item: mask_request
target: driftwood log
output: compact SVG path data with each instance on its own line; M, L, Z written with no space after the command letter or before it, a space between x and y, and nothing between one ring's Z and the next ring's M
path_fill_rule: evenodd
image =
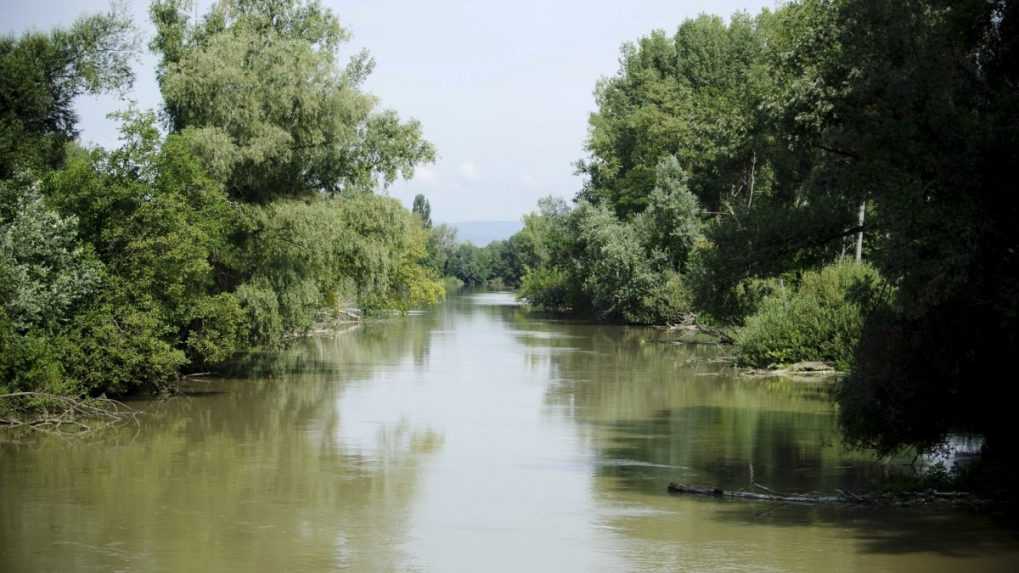
M844 495L828 496L797 494L788 495L775 493L762 493L695 486L673 482L668 485L669 493L725 498L743 499L757 501L773 501L793 503L807 503L811 504L826 503L852 503L854 499Z
M667 488L668 493L679 495L689 495L742 500L805 504L864 504L887 505L913 505L937 502L953 502L975 504L984 502L967 492L944 492L935 490L889 493L875 495L857 494L837 489L837 495L793 494L781 494L757 483L753 485L769 493L734 490L728 490L670 482Z

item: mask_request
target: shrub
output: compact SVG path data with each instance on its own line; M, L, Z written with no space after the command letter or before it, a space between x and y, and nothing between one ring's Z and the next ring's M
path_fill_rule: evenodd
M692 308L692 296L680 273L673 271L665 271L659 275L658 283L648 291L642 298L639 310L630 314L627 318L631 322L638 324L666 324L680 322Z
M150 382L156 389L163 390L176 378L178 369L187 362L184 352L172 346L174 328L160 316L158 308L152 301L143 299L135 303L125 301L122 296L115 296L78 317L66 336L61 336L57 340L64 343L62 359L67 388L61 393L85 395L125 394Z
M52 391L60 384L63 378L63 369L60 359L60 350L49 337L37 333L19 334L14 322L7 316L6 311L0 306L0 393L41 390Z
M191 324L186 340L189 361L192 366L199 367L211 366L225 361L242 348L245 323L245 314L236 296L232 293L220 293L220 294L203 298L195 306L191 314Z
M519 296L535 307L555 311L561 311L570 310L573 304L566 275L560 268L542 266L534 269L528 269L523 277L521 286L519 290Z
M279 303L275 292L267 281L262 279L246 283L237 288L236 295L241 307L246 315L247 331L247 342L252 345L271 348L279 345L282 340L283 332L283 322L280 312Z
M890 289L870 265L847 262L840 262L818 270L805 272L796 286L780 287L762 300L758 309L736 333L737 359L741 365L761 367L807 360L817 360L831 363L841 370L849 369L865 318L877 305L890 299Z

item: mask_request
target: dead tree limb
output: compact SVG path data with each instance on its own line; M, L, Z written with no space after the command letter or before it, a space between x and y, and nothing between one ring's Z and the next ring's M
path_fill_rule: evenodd
M42 392L24 391L4 394L0 394L0 403L8 405L2 409L7 412L7 416L0 419L0 428L16 429L18 428L64 436L84 434L125 422L133 422L137 424L141 412L132 408L121 402L103 396L98 398L65 396Z
M838 495L794 494L782 494L755 482L753 485L770 493L762 493L697 486L672 482L668 484L667 491L672 494L742 500L802 504L847 504L870 505L894 505L898 506L926 504L936 502L963 503L974 505L988 503L967 492L944 492L935 490L909 491L868 495L851 493L844 490L836 490Z

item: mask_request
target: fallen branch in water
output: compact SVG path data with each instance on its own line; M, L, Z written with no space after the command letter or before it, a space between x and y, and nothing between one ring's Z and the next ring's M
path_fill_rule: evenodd
M683 494L703 496L732 498L759 501L775 501L797 503L843 503L848 499L841 496L819 496L798 494L794 495L788 495L773 493L761 493L694 486L672 482L668 486L668 492L675 494Z
M665 325L665 329L671 332L676 332L690 336L694 336L698 334L716 338L720 344L733 344L735 341L731 334L721 329L705 325L699 322L695 313L686 313L678 323L669 323Z
M745 500L803 504L859 504L882 505L915 505L936 502L945 502L979 504L985 502L966 492L943 492L935 490L889 493L871 495L855 494L842 490L836 490L838 495L790 494L782 494L757 483L752 485L770 493L763 493L696 486L672 482L668 484L667 491L673 494Z
M140 412L119 401L103 397L94 398L65 396L41 392L26 392L0 394L0 401L6 406L0 410L8 413L6 417L0 417L0 428L15 429L22 429L63 436L80 435L97 431L127 421L138 423Z
M777 377L815 379L835 377L845 374L835 369L832 364L821 361L802 361L786 365L774 365L767 368L752 368L741 370L740 375L752 377Z

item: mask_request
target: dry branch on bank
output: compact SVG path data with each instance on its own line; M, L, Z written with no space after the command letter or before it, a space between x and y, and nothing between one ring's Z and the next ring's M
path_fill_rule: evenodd
M760 369L754 368L740 370L740 375L751 377L781 377L799 379L815 379L834 378L846 374L838 370L832 364L821 361L802 361L785 365L776 365L772 367Z
M945 492L934 490L873 494L856 494L842 490L837 490L837 494L831 495L801 494L802 493L786 494L777 492L757 483L753 485L769 493L764 493L697 486L672 482L668 484L667 491L671 494L721 498L751 501L759 501L804 504L846 504L869 505L916 505L939 502L978 504L984 501L967 492Z
M704 336L716 339L717 343L724 344L733 344L734 340L729 332L722 329L705 325L699 322L696 314L692 313L686 313L679 322L666 324L664 328L668 331L686 337Z
M21 429L65 436L80 435L93 432L128 421L137 423L141 412L131 408L122 402L104 397L88 398L65 396L41 392L15 392L0 395L0 429Z

